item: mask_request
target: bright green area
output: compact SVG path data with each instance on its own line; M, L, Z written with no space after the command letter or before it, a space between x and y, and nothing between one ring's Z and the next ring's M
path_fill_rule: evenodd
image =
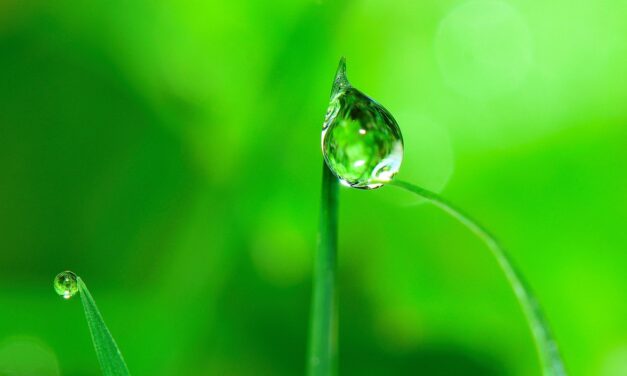
M320 208L320 131L329 98L329 86L339 58L346 55L350 82L388 108L402 129L405 150L398 178L440 192L486 225L506 247L543 304L571 375L622 376L627 368L626 246L627 84L627 3L612 1L397 1L227 1L41 2L10 0L0 2L0 365L28 375L92 376L101 374L82 311L75 302L64 302L51 290L51 281L58 271L72 269L87 280L133 375L301 375L305 370L312 267ZM345 375L530 375L540 374L533 344L522 313L503 275L483 244L452 218L390 186L372 191L340 189L339 234L339 373Z

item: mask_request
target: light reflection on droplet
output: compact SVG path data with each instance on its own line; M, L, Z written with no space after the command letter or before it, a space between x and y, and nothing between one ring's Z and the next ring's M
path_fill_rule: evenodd
M73 296L78 292L78 278L76 274L70 271L65 271L60 273L55 277L54 282L54 288L57 294L61 295L65 300L69 299Z

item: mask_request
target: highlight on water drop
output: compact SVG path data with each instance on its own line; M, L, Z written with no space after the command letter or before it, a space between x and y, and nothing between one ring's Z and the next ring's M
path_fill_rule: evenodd
M54 282L54 288L57 294L61 296L65 299L69 299L75 295L79 291L78 284L78 278L76 274L70 271L65 271L60 273L55 277Z
M371 189L378 188L392 180L399 170L403 157L403 140L399 126L391 114L382 106L374 100L351 86L346 76L346 68L345 59L341 58L334 82L329 105L323 126L322 135L322 152L328 167L340 180L346 186L361 189Z

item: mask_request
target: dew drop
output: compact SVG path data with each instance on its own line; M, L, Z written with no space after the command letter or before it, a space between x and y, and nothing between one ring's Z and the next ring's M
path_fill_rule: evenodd
M397 123L390 113L378 103L350 85L346 77L346 66L345 61L343 57L340 62L333 86L330 102L323 126L322 135L322 152L328 167L340 180L343 185L360 189L371 189L378 188L390 181L399 170L403 156L403 139Z
M54 282L54 288L57 294L61 296L65 299L69 299L73 296L78 292L78 278L76 274L70 271L65 271L60 273L55 277Z

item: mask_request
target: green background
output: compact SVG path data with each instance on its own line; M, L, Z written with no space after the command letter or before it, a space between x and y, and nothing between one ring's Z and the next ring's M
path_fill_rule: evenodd
M405 158L398 177L442 192L497 234L526 275L545 308L572 376L619 376L627 374L627 201L625 197L627 152L627 3L620 1L387 1L205 1L197 0L75 1L1 0L0 5L0 376L100 375L79 300L63 301L52 291L52 278L65 268L77 272L89 286L134 375L297 375L304 374L312 263L318 220L321 158L319 134L339 56L346 56L351 84L380 101L397 119L405 139ZM483 245L453 219L391 186L374 191L340 190L340 374L345 375L539 375L534 346L519 307L499 268Z

